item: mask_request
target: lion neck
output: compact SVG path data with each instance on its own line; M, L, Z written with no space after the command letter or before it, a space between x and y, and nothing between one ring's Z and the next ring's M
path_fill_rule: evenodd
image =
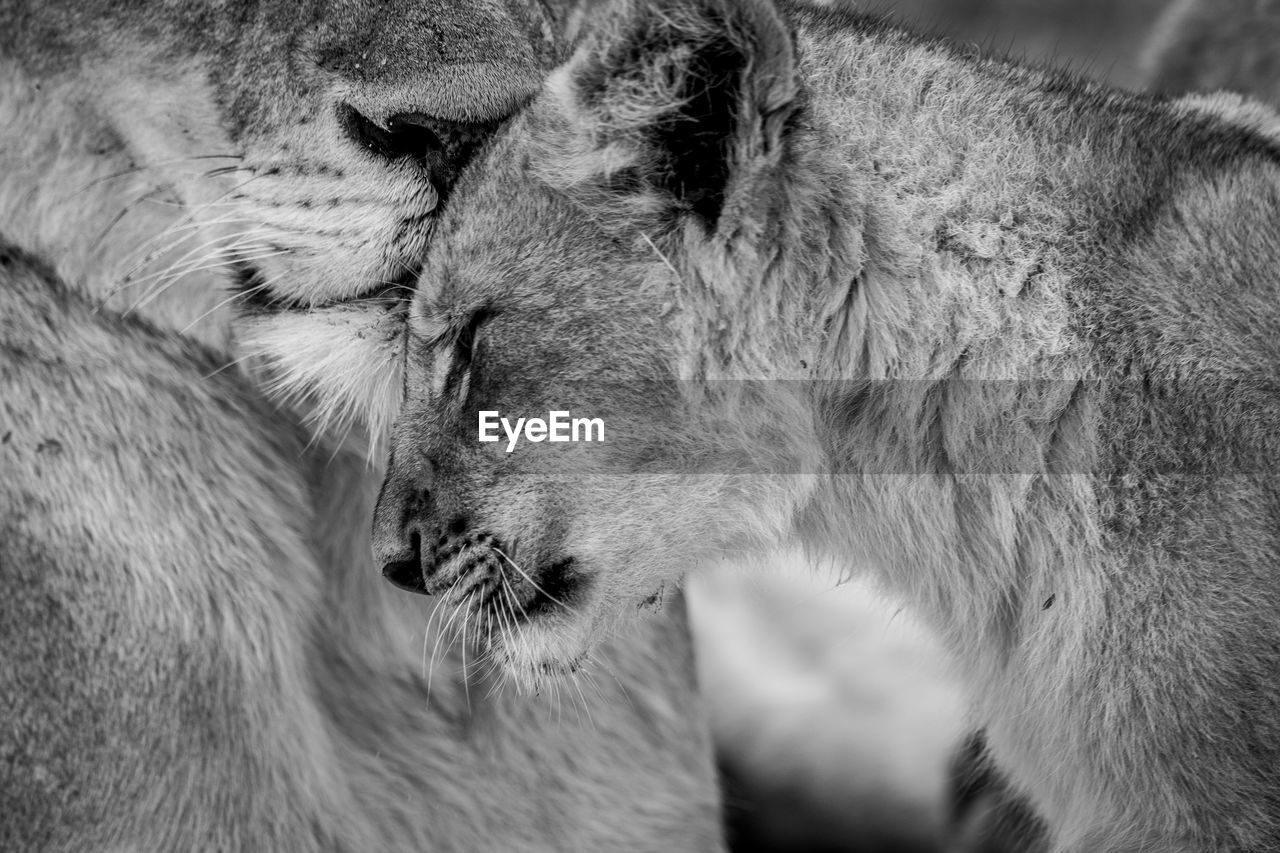
M795 422L818 446L825 476L796 514L798 533L814 551L875 572L895 596L906 599L974 667L998 666L1065 579L1086 573L1068 563L1080 539L1095 535L1087 473L1092 439L1078 383L1093 376L1092 355L1076 324L1073 289L1098 265L1090 247L1102 228L1098 188L1140 183L1140 165L1123 166L1052 120L1009 126L1009 105L991 94L1011 87L1004 74L923 45L881 43L853 36L822 43L801 34L811 96L809 138L784 179L789 208L803 212L804 236L769 234L753 267L773 280L755 282L743 345L770 354L754 363L785 366L766 375L815 379L808 416ZM1029 572L1059 560L1057 577ZM1030 562L1028 551L1058 556Z

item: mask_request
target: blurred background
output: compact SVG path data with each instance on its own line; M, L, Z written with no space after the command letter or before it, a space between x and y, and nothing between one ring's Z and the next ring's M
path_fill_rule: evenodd
M845 2L845 6L889 17L914 30L940 35L1024 60L1069 68L1085 75L1118 86L1136 86L1138 62L1145 39L1169 0L877 0L873 2Z
M906 614L859 582L837 585L834 577L813 570L797 555L749 572L735 566L699 576L689 590L703 681L727 787L726 808L734 853L933 853L944 850L948 763L966 731L963 698L935 641ZM884 0L850 5L860 10L885 15L908 27L1028 61L1063 67L1119 87L1137 87L1144 43L1166 3L1162 0Z

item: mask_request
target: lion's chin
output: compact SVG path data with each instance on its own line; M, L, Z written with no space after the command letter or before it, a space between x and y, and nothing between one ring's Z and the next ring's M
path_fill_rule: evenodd
M536 619L522 625L518 635L494 636L488 643L488 654L508 681L521 693L536 694L550 684L573 676L589 664L594 641L589 630L561 624L554 626L541 626Z

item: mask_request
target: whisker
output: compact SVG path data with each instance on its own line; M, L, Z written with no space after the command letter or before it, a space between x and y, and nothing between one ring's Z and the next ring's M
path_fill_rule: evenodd
M505 602L501 607L497 609L496 616L498 621L499 637L503 640L504 645L511 642L505 613L506 607ZM486 700L490 699L498 690L502 684L501 679L492 684L486 696ZM493 660L494 667L500 674L505 671L497 665L497 661ZM492 638L490 635L490 644L489 648L492 649ZM505 581L500 587L505 591ZM490 654L492 660L494 656Z
M436 635L436 640L429 663L428 673L427 696L430 697L432 681L434 673L436 656L440 652L441 643L448 635L451 627L458 614L457 608L451 608L449 615ZM456 578L441 598L442 602L448 598L462 578ZM444 654L447 658L448 650L447 647ZM451 642L447 645L451 648Z
M524 607L514 595L509 586L509 579L502 565L499 562L498 567L504 584L503 589L510 597L510 601L520 608L522 616L527 620L528 614ZM493 549L500 554L503 553L496 548ZM506 559L505 555L501 555ZM512 614L514 617L514 610Z
M578 677L579 673L576 672L571 674L570 679L576 690L581 701L581 707L586 716L592 732L596 731L594 720L592 716L588 701L582 689L580 681ZM580 719L578 724L581 725Z
M410 295L416 294L418 288L411 286L402 284L395 281L385 280L380 280L374 284L386 291L394 292L399 291L403 291Z
M205 222L185 222L185 217L144 242L122 260L122 263L142 253L149 247L178 234L224 224L236 224L248 221L239 217L235 217ZM145 267L157 258L177 249L182 243L198 235L187 234L179 238L171 241L162 247L147 252L119 277L120 284L108 295L112 296L135 283L134 274ZM198 250L197 247L174 263L179 262Z
M209 373L202 376L202 380L207 381L227 370L235 366L248 361L253 358L253 354L246 354L234 359L229 360L224 364Z
M431 638L435 637L435 642L432 647L433 651L430 658L434 659L434 650L438 647L442 625L437 625L434 633L431 624L442 617L442 610L443 598L436 598L424 627L423 657L422 666L422 677L427 683L427 695L430 696L430 677L428 666L427 644Z
M241 204L235 201L219 202L209 202L189 203L179 200L175 201L163 198L152 198L144 200L148 203L166 207L177 208L192 211L201 211L209 208L222 207L236 207Z
M511 619L515 628L515 632L523 650L529 655L530 651L527 635L524 631L522 622L516 619L513 605L519 608L524 622L528 621L528 613L511 588L509 578L499 562L499 568L503 583L502 585L507 601L507 608L511 615Z
M593 667L599 668L605 671L617 684L622 695L633 708L636 708L632 695L613 668L608 665L602 658L597 657L593 654L589 654L587 658Z
M516 619L514 607L519 607L524 619L529 619L524 607L516 597L510 587L510 583L505 571L499 562L499 569L502 581L501 588L504 595L504 604L503 608L510 617L510 624L514 635L513 640L518 642L528 657L530 651L528 640L520 620Z
M202 173L200 177L216 177L221 175L244 171L256 173L257 171L256 167L250 166L223 166Z
M580 672L581 676L586 680L588 686L593 692L596 698L607 705L611 699L605 694L603 687L597 679L593 669L598 663L597 659L593 655L588 654L585 660L588 666L584 666Z
M269 282L264 282L246 290L237 292L219 302L186 325L179 331L180 335L185 334L194 326L228 304L238 299L247 298L269 286Z
M565 689L563 685L563 679L553 679L550 683L554 685L553 692L556 697L558 713L559 713L558 721L558 725L563 725L563 707L564 703L562 695L562 691ZM570 701L569 705L572 709L572 704ZM580 726L580 718L578 721Z
M194 266L189 266L183 269L174 271L165 279L161 280L147 293L130 307L126 314L136 311L158 298L170 288L186 277L201 272L218 269L226 266L228 262L225 258L217 255L211 257L207 256ZM287 249L244 257L244 261L256 261L287 254Z
M192 221L188 215L176 220L156 234L141 243L126 256L124 260L136 257L139 259L123 274L122 278L127 278L134 272L159 256L173 250L177 246L190 237L186 236L163 245L161 248L150 248L169 238L183 233L216 225L238 223L247 221L240 217L234 217L205 221Z
M153 188L122 207L119 213L114 216L107 225L91 243L91 250L96 250L103 242L111 231L115 229L120 222L142 202L162 191L162 188Z
M677 277L677 281L681 279L680 274L670 259L659 248L646 232L640 232L640 235L666 267Z
M72 200L82 193L100 184L149 170L186 162L208 159L243 159L243 155L235 154L220 155L216 154L197 155L137 165L92 179L69 193L66 197L56 200L55 204L62 204Z
M250 231L218 236L191 249L162 269L149 275L136 277L122 287L118 288L116 292L144 283L188 274L198 267L209 264L211 260L218 259L216 266L228 263L223 257L225 253L247 248L253 251L264 251L268 247L258 242L260 234Z
M431 622L440 606L440 602L438 600L434 605L424 628L423 642L422 647L421 679L427 682L427 675L428 647L431 637L430 627ZM429 701L430 691L428 681L428 688L427 695Z
M471 613L471 601L475 594L471 592L460 606L464 613L461 629L461 641L462 669L464 692L468 713L472 711L469 687L469 679L467 659L467 644L468 640L467 631L468 623Z
M498 554L528 582L540 593L569 612L572 612L572 609L549 593L535 582L529 574L516 564L500 549L495 546L491 546L494 551Z

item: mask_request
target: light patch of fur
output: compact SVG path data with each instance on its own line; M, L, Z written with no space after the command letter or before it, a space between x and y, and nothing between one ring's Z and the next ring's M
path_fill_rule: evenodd
M853 837L883 849L943 849L946 760L962 733L964 702L941 649L900 607L890 605L863 582L836 583L799 554L789 554L753 572L738 564L711 567L690 578L687 591L698 652L700 683L707 700L721 759L754 808L738 818L743 832L780 825L779 836L796 823L814 845L839 845Z
M1280 144L1280 114L1275 109L1248 96L1227 92L1219 92L1214 94L1185 96L1176 103L1190 111L1213 116L1223 121L1237 125L1248 132L1272 138Z
M374 443L369 449L370 459L382 458L381 441L388 434L398 411L402 394L403 324L400 311L389 312L377 303L362 301L321 311L292 313L265 318L249 316L239 324L239 342L244 352L254 353L263 361L261 385L271 394L303 412L317 435L341 435L358 423Z

